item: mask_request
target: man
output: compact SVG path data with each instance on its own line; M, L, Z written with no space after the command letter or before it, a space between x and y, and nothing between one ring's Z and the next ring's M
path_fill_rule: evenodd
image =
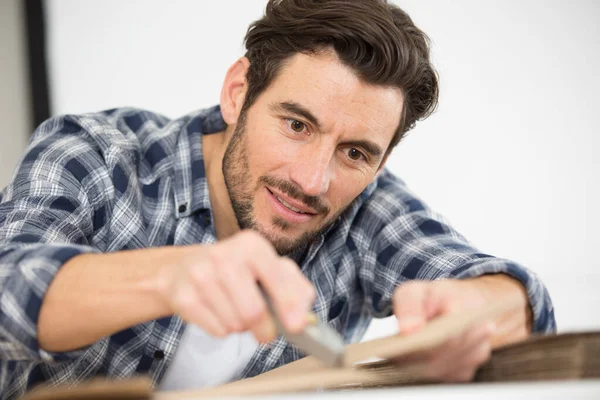
M548 332L556 328L549 294L535 275L515 263L480 253L408 191L403 182L384 169L388 155L405 133L436 108L438 90L436 74L430 63L427 38L400 9L383 1L270 0L264 17L251 26L246 37L247 54L235 62L226 73L219 106L171 120L147 111L126 109L51 118L38 128L13 179L0 198L0 323L1 389L4 398L14 397L38 382L75 382L98 375L120 378L147 373L161 389L197 387L253 376L302 357L300 351L276 336L257 285L261 284L272 299L283 322L290 331L300 331L306 323L306 312L311 309L342 333L347 342L359 340L372 317L397 316L402 333L412 332L434 317L512 298L522 300L520 310L482 325L426 355L430 377L446 381L468 381L494 346L525 338L531 331Z

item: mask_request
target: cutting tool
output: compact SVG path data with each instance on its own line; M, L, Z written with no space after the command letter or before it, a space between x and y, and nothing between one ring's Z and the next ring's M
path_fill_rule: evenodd
M262 287L259 285L275 324L278 333L286 338L288 342L294 344L306 353L315 357L328 366L333 367L339 367L343 366L344 358L344 342L342 336L334 329L321 320L312 312L307 313L307 319L308 323L303 331L299 333L290 333L284 327L276 312L274 305Z

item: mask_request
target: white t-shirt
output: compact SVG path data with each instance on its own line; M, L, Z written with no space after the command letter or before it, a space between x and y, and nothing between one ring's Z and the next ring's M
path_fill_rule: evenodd
M163 391L172 390L185 390L217 385L229 382L236 378L243 370L258 347L258 343L250 332L238 334L232 334L224 338L214 338L195 325L188 324L182 336L174 357L166 372L158 389Z

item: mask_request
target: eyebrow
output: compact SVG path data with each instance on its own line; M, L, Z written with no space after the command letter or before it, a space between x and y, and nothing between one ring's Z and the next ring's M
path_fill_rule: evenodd
M312 124L320 131L321 129L321 125L318 119L307 109L298 103L291 101L284 101L277 103L273 103L268 107L275 112L288 112L302 117L307 120ZM344 143L345 146L351 146L360 147L373 158L378 158L384 153L381 147L375 143L369 140L353 140Z
M270 105L270 109L276 112L286 111L297 115L302 117L307 120L313 125L320 131L321 129L321 125L319 121L309 110L297 103L289 101L283 101L285 102L274 103Z

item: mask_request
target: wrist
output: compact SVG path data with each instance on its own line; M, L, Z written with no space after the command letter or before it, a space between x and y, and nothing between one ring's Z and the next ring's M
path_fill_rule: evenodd
M151 262L156 263L156 272L145 284L146 289L149 291L159 307L161 316L173 315L175 311L171 305L170 296L176 277L178 265L183 264L182 257L186 250L182 247L177 247L173 246L160 248L161 252L154 257Z
M483 275L471 280L476 283L477 288L482 291L483 296L488 300L492 301L500 299L505 296L516 296L522 300L523 306L528 305L528 296L525 286L521 284L521 282L507 274L501 273Z

